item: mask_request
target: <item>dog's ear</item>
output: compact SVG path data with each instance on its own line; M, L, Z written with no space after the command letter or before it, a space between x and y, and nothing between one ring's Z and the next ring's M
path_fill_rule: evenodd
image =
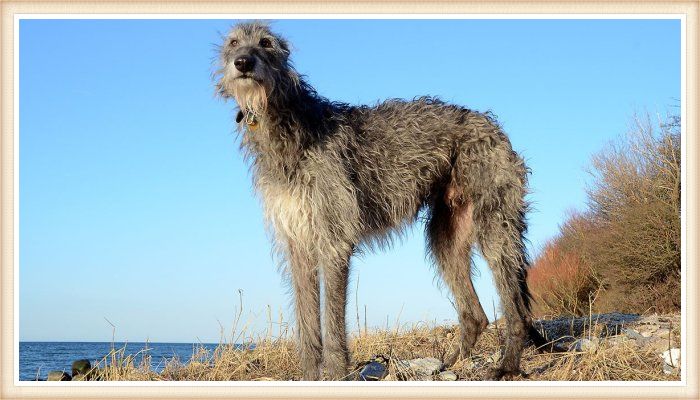
M236 123L240 123L243 120L244 116L243 112L239 110L236 116L236 120L235 118Z
M279 38L278 40L280 47L285 54L288 55L290 54L290 47L288 42L287 41L287 40Z

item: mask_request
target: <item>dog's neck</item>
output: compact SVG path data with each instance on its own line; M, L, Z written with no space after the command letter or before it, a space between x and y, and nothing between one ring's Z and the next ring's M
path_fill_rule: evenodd
M247 110L242 111L241 121L254 130L258 127L267 131L269 135L269 140L292 142L303 147L312 145L320 139L319 135L323 135L325 123L324 116L324 110L331 106L330 102L316 93L314 89L298 76L293 84L287 83L284 90L273 90L267 99L265 109L257 111Z
M301 162L306 156L307 150L320 142L324 133L326 124L323 119L323 110L331 105L328 101L318 96L305 82L301 81L300 85L294 85L294 88L270 97L264 110L256 112L243 109L238 113L236 120L243 131L244 135L242 144L253 158L255 167L264 169L279 176L280 179L289 180L298 172Z

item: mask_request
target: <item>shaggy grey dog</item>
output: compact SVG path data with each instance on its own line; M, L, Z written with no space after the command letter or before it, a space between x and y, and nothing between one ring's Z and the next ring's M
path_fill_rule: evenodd
M216 74L218 94L236 101L240 110L236 119L242 135L242 147L251 160L255 186L262 199L267 220L293 286L303 379L320 380L323 365L328 379L339 379L347 375L346 304L350 256L362 245L382 245L416 219L420 211L426 208L428 248L439 272L454 296L461 328L460 346L445 360L448 365L468 354L488 322L471 282L471 249L476 243L493 272L507 324L507 338L501 365L488 376L495 379L519 373L520 356L528 334L542 344L542 339L532 327L529 314L530 298L526 282L527 257L524 246L527 169L521 157L512 150L509 140L491 116L425 96L411 101L389 100L372 107L333 102L318 95L291 66L289 44L262 22L241 23L232 29L221 48L221 67ZM321 283L324 287L324 335L321 328Z

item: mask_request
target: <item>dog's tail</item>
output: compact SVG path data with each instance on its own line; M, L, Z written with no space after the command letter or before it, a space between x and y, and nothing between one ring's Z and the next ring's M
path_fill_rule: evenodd
M520 291L527 314L528 328L527 336L529 341L535 346L537 350L547 352L557 352L561 350L556 345L556 341L551 341L546 339L535 326L531 316L531 307L534 300L527 284L527 276L529 264L530 264L528 259L526 262L526 267L521 269L519 279L520 287Z
M528 338L531 343L535 346L537 350L547 352L554 352L558 351L554 341L548 341L538 330L531 322L528 328Z

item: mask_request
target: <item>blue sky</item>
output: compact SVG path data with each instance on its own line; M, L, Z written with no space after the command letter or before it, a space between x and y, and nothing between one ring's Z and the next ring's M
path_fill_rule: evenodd
M268 304L276 321L280 312L291 322L292 311L288 288L273 264L258 201L252 192L248 168L241 157L233 122L235 105L215 98L211 76L217 56L215 46L234 20L21 20L20 25L20 340L75 341L111 341L113 331L106 318L116 325L116 340L175 342L218 342L222 326L228 336L243 292L243 320L254 334L266 328ZM292 41L295 66L323 96L352 103L372 103L385 98L432 95L482 111L492 109L531 168L530 252L534 252L556 232L567 211L585 207L586 167L591 156L626 129L634 112L667 113L680 99L680 22L675 20L276 20L272 27ZM369 326L425 321L439 323L457 320L446 289L441 286L425 258L422 228L419 224L394 249L353 259L348 311L348 330L356 330L356 300L363 320L365 304ZM499 305L488 268L478 260L479 274L474 283L488 315Z

